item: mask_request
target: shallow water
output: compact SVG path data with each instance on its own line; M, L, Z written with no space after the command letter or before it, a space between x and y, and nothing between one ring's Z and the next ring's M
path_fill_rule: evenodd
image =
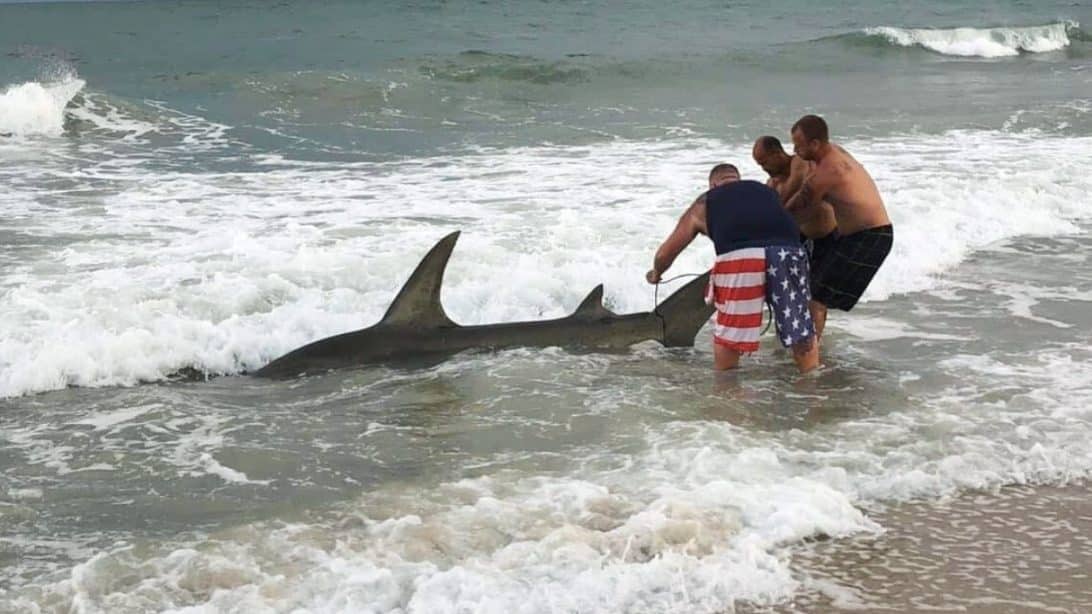
M583 4L416 4L398 11L371 4L94 3L0 5L0 144L0 611L722 612L737 607L1014 607L993 563L893 577L884 539L923 540L899 555L916 562L938 550L922 535L964 513L942 506L996 491L992 512L965 521L983 537L945 552L979 554L1003 532L1039 536L1038 516L1021 525L1016 506L1038 509L1073 494L1092 469L1089 372L1092 288L1088 159L1092 136L1087 7L1064 4L936 3L891 9L842 4L804 14L790 7L633 6L624 15ZM706 327L694 348L666 350L651 342L617 353L571 353L558 348L470 354L416 369L374 368L271 383L244 375L305 342L375 323L424 252L446 233L462 229L442 295L451 318L466 324L560 317L602 282L608 307L620 313L650 310L654 292L642 279L652 253L717 161L735 161L751 179L750 142L762 132L781 135L804 110L826 114L836 136L874 174L895 223L896 248L856 311L831 316L821 373L800 378L773 339L736 374L714 375ZM1033 607L1077 608L1084 593L1048 574L1018 576ZM668 274L704 270L712 251L699 240ZM964 592L951 588L966 572L990 578Z

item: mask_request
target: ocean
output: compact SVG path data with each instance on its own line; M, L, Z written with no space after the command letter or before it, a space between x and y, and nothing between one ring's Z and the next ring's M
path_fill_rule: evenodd
M779 2L325 1L0 2L0 612L337 612L462 613L855 611L1092 612L1092 492L1092 59L1092 4L1070 1ZM754 138L769 133L789 142L788 128L805 112L824 115L833 135L873 173L895 225L895 248L856 310L830 316L820 372L800 377L773 338L735 374L713 374L708 325L692 350L644 343L614 354L531 349L465 354L423 369L376 367L276 382L245 375L306 342L375 323L426 251L446 233L463 231L444 280L443 303L456 323L477 324L564 316L601 282L608 307L620 313L651 310L655 295L643 278L653 253L719 161L736 163L746 178L765 179L749 155ZM713 249L699 237L666 276L708 269Z

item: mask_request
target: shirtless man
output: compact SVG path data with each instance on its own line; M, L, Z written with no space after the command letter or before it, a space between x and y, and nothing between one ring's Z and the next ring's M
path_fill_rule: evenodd
M830 142L827 124L821 117L807 114L794 124L791 131L795 153L804 160L815 163L814 168L799 190L785 205L790 212L805 211L816 206L824 200L832 206L837 223L838 237L831 253L813 273L813 299L822 305L818 313L813 313L817 334L822 335L828 308L851 311L890 252L893 242L893 229L883 201L873 180L864 167L841 147Z
M791 156L786 153L779 139L772 136L762 136L755 141L752 153L754 161L769 174L767 185L777 191L782 203L787 203L801 188L805 179L814 165L799 156ZM796 209L792 214L801 231L803 241L809 256L809 268L813 275L812 280L814 285L814 272L820 268L827 257L834 252L834 246L837 240L837 223L833 208L826 201L821 201L814 206ZM808 306L813 318L820 317L825 320L825 306L813 299Z
M742 355L758 350L764 302L770 302L779 340L785 348L792 348L794 361L802 373L816 368L819 360L815 332L807 306L810 295L810 281L806 264L807 255L800 243L799 228L782 206L775 191L756 181L741 180L737 167L720 163L709 174L709 190L694 201L683 214L675 228L658 249L646 278L649 283L659 283L663 274L698 234L706 234L712 241L717 257L710 278L710 298L717 308L713 335L714 365L717 370L737 368Z

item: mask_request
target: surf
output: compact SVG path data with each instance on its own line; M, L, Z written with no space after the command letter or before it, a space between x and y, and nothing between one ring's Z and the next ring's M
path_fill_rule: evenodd
M0 95L0 133L12 136L60 136L64 131L66 108L85 86L85 80L74 77L58 81L43 83L32 81L9 86Z
M908 28L889 26L867 27L861 32L866 36L897 47L917 47L948 56L993 58L1016 56L1025 53L1045 53L1063 50L1070 46L1074 38L1079 39L1081 31L1076 21L1066 21L1037 26L1007 27Z

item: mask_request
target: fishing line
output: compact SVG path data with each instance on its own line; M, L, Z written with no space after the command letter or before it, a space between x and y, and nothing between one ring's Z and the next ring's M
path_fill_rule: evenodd
M704 272L700 273L694 273L677 275L668 279L662 279L655 284L654 291L654 305L653 312L658 316L662 318L663 316L658 310L659 305L658 298L658 292L660 284L664 284L679 280L680 279L692 277L698 277L704 274Z
M704 274L704 273L697 273L681 274L667 279L663 279L657 282L654 287L654 303L653 312L662 319L664 316L658 310L659 305L658 296L658 291L661 284L665 284L685 278L698 277ZM760 334L765 335L773 322L774 318L772 311L772 306L767 300L766 305L767 311L767 321L766 325Z

